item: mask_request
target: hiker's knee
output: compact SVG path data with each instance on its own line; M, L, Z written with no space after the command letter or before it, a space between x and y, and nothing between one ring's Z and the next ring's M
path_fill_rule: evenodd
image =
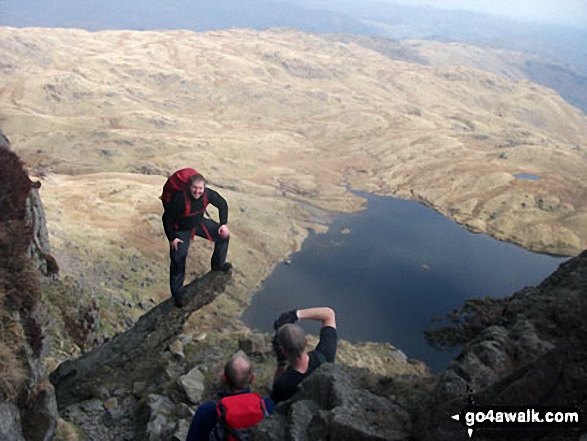
M185 266L185 264L187 256L187 247L182 247L175 251L171 251L170 255L171 265L175 267L178 267Z
M224 238L222 237L218 237L214 242L219 245L225 245L229 243L229 237Z

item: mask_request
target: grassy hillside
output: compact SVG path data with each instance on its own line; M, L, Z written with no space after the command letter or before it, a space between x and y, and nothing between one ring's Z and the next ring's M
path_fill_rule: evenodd
M451 67L466 66L506 77L513 80L529 80L554 90L569 103L585 112L587 111L587 76L574 68L534 55L528 55L517 51L487 48L454 42L449 43L421 40L412 40L399 42L384 38L368 37L355 37L346 35L333 37L346 43L355 42L360 45L378 52L395 60L404 61L437 67Z
M347 191L347 187L422 201L470 228L547 253L575 254L587 246L587 155L583 141L587 138L587 117L551 90L512 75L485 72L471 67L427 66L419 62L399 61L361 44L285 30L236 30L199 33L184 31L156 32L107 31L93 33L79 30L0 28L0 124L26 165L44 179L41 194L45 204L54 253L63 271L112 296L124 296L133 304L167 297L167 244L160 224L161 205L158 197L166 176L176 169L191 165L206 175L230 202L233 237L229 258L237 263L234 288L219 303L226 317L237 314L275 264L300 246L308 227L322 229L330 210L357 210L363 202ZM192 274L206 271L210 250L202 242L190 261ZM539 174L539 181L516 180L515 173ZM432 56L419 48L418 57Z

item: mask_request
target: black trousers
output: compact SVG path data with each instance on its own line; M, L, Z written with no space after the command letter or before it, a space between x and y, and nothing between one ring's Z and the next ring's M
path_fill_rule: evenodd
M170 287L171 293L174 297L182 292L185 278L185 267L192 234L191 230L176 232L176 236L184 242L178 244L177 252L170 247ZM210 219L204 218L201 223L196 226L195 231L195 236L213 240L214 244L214 249L211 260L212 269L225 263L228 249L229 238L223 238L219 236L218 231L220 224Z

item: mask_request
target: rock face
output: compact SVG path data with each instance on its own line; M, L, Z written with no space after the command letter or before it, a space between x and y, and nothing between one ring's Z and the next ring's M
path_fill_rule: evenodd
M45 276L52 276L57 274L59 270L57 263L51 254L48 231L46 225L46 219L43 205L37 189L32 189L27 200L27 218L31 220L32 236L33 240L31 242L27 252L35 267Z
M260 424L255 439L263 441L274 441L287 439L302 440L380 440L403 440L408 438L412 428L410 413L399 404L397 400L377 395L366 388L366 380L373 377L369 372L333 364L325 364L303 382L300 391L290 400L278 406L275 415Z
M211 302L224 291L231 278L231 273L212 272L186 286L189 303L181 309L174 306L171 299L157 306L143 316L133 328L104 345L78 359L62 363L51 376L57 392L50 383L42 363L45 350L39 299L43 285L38 281L45 276L58 276L58 266L51 256L43 206L37 190L41 185L30 180L17 156L12 152L7 137L0 131L0 295L0 314L3 321L10 320L14 334L0 333L0 368L4 374L0 378L0 440L48 440L54 437L59 420L58 403L63 417L82 426L89 439L131 439L136 437L157 440L174 434L183 439L193 411L186 406L177 406L169 397L148 393L149 382L158 376L163 378L157 385L176 375L162 367L166 355L172 355L164 349L182 332L184 323L193 312Z
M455 414L467 403L469 387L476 403L492 405L545 406L554 405L587 406L587 329L584 325L584 317L587 310L587 250L578 256L562 264L559 269L537 287L527 288L502 301L499 308L492 307L492 313L485 317L490 323L467 343L460 354L441 375L433 397L417 416L417 438L427 440L450 440L462 435L464 428L445 416ZM562 434L547 427L544 431L527 435L527 439L565 439ZM500 434L487 433L488 440ZM577 433L569 434L570 439L577 439Z
M9 329L2 328L0 343L1 354L0 369L2 373L0 396L0 440L50 440L56 429L58 417L54 391L49 383L41 360L44 348L43 341L44 337L39 318L39 302L40 290L36 279L40 266L34 263L30 256L43 254L45 259L52 259L49 253L46 229L41 203L36 190L39 186L30 180L17 156L11 150L7 137L0 130L0 290L2 295L0 299L0 319L3 323L10 321Z
M56 390L58 404L60 409L79 402L94 398L108 398L118 387L131 389L135 381L149 381L157 371L159 355L181 333L184 323L194 311L210 303L225 290L227 284L231 279L231 273L210 272L201 278L195 280L186 286L186 292L189 298L187 305L178 309L171 298L156 306L140 318L135 326L101 346L77 359L64 362L50 375L50 379Z

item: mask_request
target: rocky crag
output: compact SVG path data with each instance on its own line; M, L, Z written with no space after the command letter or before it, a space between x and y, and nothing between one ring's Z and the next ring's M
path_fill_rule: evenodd
M0 439L16 441L25 440L51 440L57 425L57 410L53 388L48 383L42 359L45 354L43 343L44 336L40 318L40 288L38 280L55 273L54 259L51 257L43 209L37 190L40 185L31 181L23 168L22 161L11 151L8 139L0 130L0 334Z
M451 326L467 341L463 351L440 376L433 399L417 419L420 439L452 439L462 428L454 427L445 416L462 403L470 386L477 404L533 406L577 406L587 410L587 330L584 324L584 318L587 311L587 250L578 256L562 264L558 270L536 287L527 288L504 300L488 300L475 306L475 313L468 304L461 312L469 318ZM577 433L565 434L546 429L525 438L534 440L561 439L578 439ZM587 433L585 425L581 433Z
M80 332L86 341L94 329L96 318L87 319L87 306L73 295L68 299L70 315L79 314L75 328L54 318L51 322L43 310L56 306L52 297L46 295L46 291L56 291L65 284L59 280L59 269L50 249L43 205L37 192L40 185L30 180L18 156L11 151L7 137L0 131L1 178L0 207L0 283L0 385L0 440L34 440L94 438L99 435L105 439L132 439L143 431L138 421L130 419L130 438L123 423L120 430L111 432L98 429L105 425L102 419L96 422L91 419L91 404L97 400L101 403L110 399L106 408L111 409L114 395L120 396L126 388L135 393L141 388L148 390L148 381L164 373L158 356L170 347L177 347L176 340L190 314L211 302L224 291L232 275L212 272L186 285L189 303L181 309L175 307L171 299L154 307L131 328L110 341L94 343L95 348L82 356L62 363L51 375L51 386L43 360L54 357L51 341L62 337L78 342ZM72 418L82 429L75 429L59 417L68 415L68 406L76 403L86 418L82 423ZM122 413L118 407L118 418L142 414L135 399ZM64 326L57 336L48 335L46 328ZM150 439L161 439L159 432Z
M77 402L92 398L107 397L120 387L131 386L136 382L151 378L158 373L156 365L148 360L151 355L161 353L180 334L186 321L193 312L212 302L218 294L223 292L231 276L220 272L211 272L185 286L190 300L187 305L181 308L175 307L171 298L154 307L147 313L130 329L78 359L62 363L51 375L51 381L55 387L60 409Z
M157 390L159 386L173 376L164 360L172 353L179 354L177 338L181 334L184 324L193 312L214 301L217 296L224 291L232 275L219 272L211 272L185 286L190 301L182 308L175 307L171 298L154 307L139 319L133 327L79 358L62 363L49 377L55 387L59 412L65 415L85 414L84 423L91 434L106 439L138 439L137 430L140 405L137 396L153 397L147 392ZM148 439L161 439L162 433L157 429ZM156 401L170 401L161 395Z

